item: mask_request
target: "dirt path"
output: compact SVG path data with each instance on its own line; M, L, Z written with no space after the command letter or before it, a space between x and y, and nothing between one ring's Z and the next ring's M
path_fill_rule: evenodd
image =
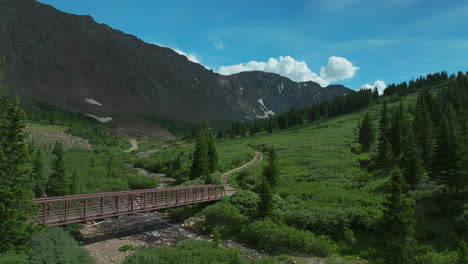
M131 147L128 149L123 152L130 152L138 149L138 141L135 139L129 139L130 143L131 143Z
M226 191L226 195L229 196L233 195L236 191L235 189L230 182L230 176L235 172L242 170L247 167L251 166L259 162L263 159L263 154L260 152L256 151L255 158L251 161L238 168L229 171L223 174L221 177L224 187Z

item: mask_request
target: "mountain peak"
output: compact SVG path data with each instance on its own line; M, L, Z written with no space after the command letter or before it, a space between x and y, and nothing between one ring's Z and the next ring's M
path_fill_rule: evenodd
M110 124L119 127L136 127L150 124L140 116L154 116L170 119L198 122L202 120L233 120L257 118L267 111L278 113L285 111L292 107L302 107L319 101L331 99L350 90L346 88L338 89L322 89L317 83L307 82L307 90L301 84L276 74L256 71L224 76L211 71L168 48L146 43L136 37L114 29L104 24L98 24L89 16L68 14L32 0L0 0L0 36L0 55L5 55L7 59L6 81L10 89L26 103L30 103L34 100L45 102L65 109L99 117L112 117ZM88 97L101 103L99 107L85 102ZM261 98L264 104L258 103Z

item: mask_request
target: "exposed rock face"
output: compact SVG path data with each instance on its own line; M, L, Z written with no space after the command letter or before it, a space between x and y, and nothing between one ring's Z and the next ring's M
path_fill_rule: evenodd
M7 57L6 81L10 89L26 103L33 99L50 103L65 109L93 115L117 126L129 128L142 123L135 114L150 114L164 118L196 122L203 120L234 120L261 117L284 111L294 106L300 107L352 91L338 84L324 88L313 82L297 83L276 74L260 72L248 72L227 76L220 75L197 64L168 48L146 43L136 37L97 23L89 16L68 14L57 10L50 6L31 0L0 0L0 54ZM161 134L168 133L164 129L160 129Z

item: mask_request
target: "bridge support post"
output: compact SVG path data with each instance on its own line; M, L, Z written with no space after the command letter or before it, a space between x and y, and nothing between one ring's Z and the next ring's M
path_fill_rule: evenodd
M87 210L88 200L89 199L85 198L84 203L84 219L86 223L87 217Z
M129 206L129 211L133 211L134 207L134 202L133 198L134 198L133 194L129 194L129 199L128 197L130 205Z
M102 217L104 214L104 197L101 197L100 201L100 205L101 209L100 207L100 213Z

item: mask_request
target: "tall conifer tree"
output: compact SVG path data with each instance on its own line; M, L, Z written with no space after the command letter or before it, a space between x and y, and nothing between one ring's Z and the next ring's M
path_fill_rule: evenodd
M409 127L404 141L400 163L400 166L403 172L403 176L406 182L414 189L416 186L422 175L424 170L423 168L422 161L420 158L419 148L417 146L414 138L413 129Z
M0 253L10 250L21 249L25 248L34 228L26 222L30 214L34 213L35 207L32 201L33 196L30 170L27 169L28 157L27 146L25 142L26 135L23 131L24 127L24 114L20 108L17 100L13 101L9 99L7 90L2 81L5 60L0 60Z
M442 116L441 124L438 130L436 145L430 164L430 172L431 178L438 182L447 186L449 191L452 192L458 187L463 187L459 185L463 182L462 176L458 172L458 149L453 132L451 130L446 117Z
M266 175L262 175L262 181L259 187L259 190L260 202L258 205L258 214L260 218L264 218L272 215L273 207L273 192L270 185Z
M405 182L399 170L395 170L392 175L391 180L390 192L386 202L384 204L384 214L382 222L382 226L384 230L385 237L383 238L384 242L383 255L385 264L411 264L416 263L414 258L417 244L414 235L415 231L414 208L414 201L408 197L408 186Z
M208 135L207 134L208 146L209 168L210 172L212 173L218 171L219 167L219 159L215 143L215 140L213 135L211 132L207 131Z
M374 132L372 122L369 113L366 113L359 128L359 143L361 144L362 148L363 151L368 152L370 149L373 143L374 139Z
M60 142L56 142L54 146L53 153L55 157L52 164L52 168L53 172L49 177L46 190L48 196L63 196L69 194L69 183L66 174L65 166L64 161L64 153L62 144Z
M277 188L279 184L279 180L280 172L278 164L277 165L278 159L278 155L274 147L272 147L268 149L267 154L267 164L263 169L263 175L269 183L269 187L273 190Z
M431 114L428 109L428 105L426 101L428 100L429 96L421 92L418 96L416 106L414 110L413 128L415 139L417 144L421 149L421 158L427 168L430 162L430 158L432 154L434 143L434 124L432 119Z
M35 186L34 188L34 192L36 197L43 197L46 193L46 187L47 179L43 166L42 153L41 149L38 149L35 154L33 159L32 168L32 175Z

